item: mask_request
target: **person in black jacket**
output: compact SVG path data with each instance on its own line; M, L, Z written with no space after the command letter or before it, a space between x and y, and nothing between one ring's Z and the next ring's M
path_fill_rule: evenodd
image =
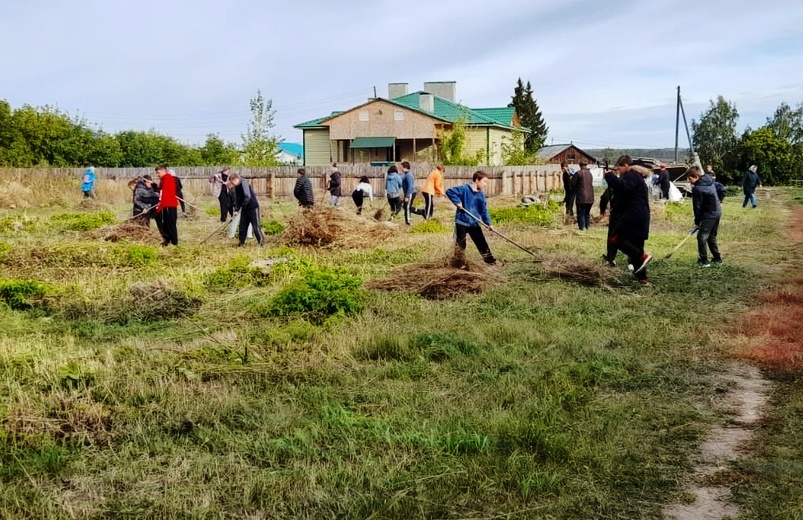
M159 194L154 188L152 177L149 175L145 175L140 179L138 179L134 193L134 210L135 222L141 223L150 228L150 221L155 215L155 208L159 201Z
M650 215L648 187L644 179L653 173L648 168L632 165L632 159L627 155L621 155L617 161L615 167L615 173L611 171L605 173L605 179L609 187L616 195L616 203L612 208L611 221L609 225L609 243L628 256L629 264L633 266L633 273L641 284L645 286L649 284L646 267L652 256L644 251L644 243L649 238Z
M670 181L670 175L666 168L666 164L661 162L660 166L660 170L658 173L658 178L656 183L660 190L660 195L661 199L667 200L669 199Z
M701 267L707 267L711 265L708 261L708 251L710 250L713 262L718 264L722 262L721 256L718 247L717 239L718 229L722 213L721 204L717 190L716 183L710 174L702 174L698 166L691 166L686 173L687 179L693 185L692 192L692 202L694 214L694 223L698 230L697 238L698 248L698 258L697 265Z
M229 180L234 185L235 199L234 215L241 214L239 226L239 246L243 246L246 240L249 225L252 226L254 235L259 245L262 246L264 241L264 235L260 226L259 204L256 195L248 182L238 174L234 173L229 176Z
M333 207L338 206L342 193L342 178L337 166L337 163L332 163L328 187L327 188L330 194L330 202Z
M314 204L314 197L312 184L310 179L306 176L306 172L304 168L299 168L297 172L299 176L295 184L293 192L294 196L298 201L299 205L303 208L312 208Z
M741 183L745 197L742 207L746 207L747 203L750 202L753 208L757 208L757 200L755 194L756 187L761 187L761 180L757 172L757 165L752 165L744 175Z

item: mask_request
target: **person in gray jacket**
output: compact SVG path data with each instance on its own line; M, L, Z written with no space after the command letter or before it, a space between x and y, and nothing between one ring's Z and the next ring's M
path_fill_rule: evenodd
M722 261L717 241L718 228L722 212L721 205L714 179L709 174L703 174L698 166L691 166L686 173L687 179L692 185L692 200L694 216L694 223L698 230L697 238L698 248L698 267L709 267L708 255L709 249L714 263L721 263Z

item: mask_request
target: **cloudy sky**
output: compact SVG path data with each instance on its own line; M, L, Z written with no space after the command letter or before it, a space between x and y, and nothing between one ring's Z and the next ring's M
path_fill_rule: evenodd
M470 107L506 106L518 77L531 83L549 129L548 145L572 141L582 147L674 147L676 87L680 85L688 120L698 116L718 94L735 103L740 114L739 128L761 126L783 100L793 106L803 102L803 1L797 0L431 0L225 0L148 0L128 1L88 0L0 0L0 30L2 36L0 95L14 106L50 104L110 131L154 129L189 143L201 143L210 132L237 143L250 118L249 102L259 88L277 111L275 132L289 142L300 142L301 134L293 125L362 103L374 94L386 98L388 82L407 82L411 91L421 90L424 81L457 81L457 100Z

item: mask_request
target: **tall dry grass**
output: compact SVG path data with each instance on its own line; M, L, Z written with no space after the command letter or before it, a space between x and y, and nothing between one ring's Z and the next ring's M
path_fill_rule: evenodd
M26 175L21 173L12 173L0 178L0 209L16 209L39 208L58 206L63 207L72 207L83 200L84 196L81 190L81 179L50 176L39 174ZM98 179L95 190L96 202L104 204L121 204L131 201L131 191L126 184L126 180Z

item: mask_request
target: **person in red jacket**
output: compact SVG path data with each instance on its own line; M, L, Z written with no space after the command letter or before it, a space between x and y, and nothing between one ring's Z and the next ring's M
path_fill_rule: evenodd
M178 245L177 218L177 210L178 204L176 179L169 171L167 165L160 165L156 168L156 172L160 180L160 196L156 211L157 215L156 220L157 226L163 239L162 246L166 246L170 244Z

